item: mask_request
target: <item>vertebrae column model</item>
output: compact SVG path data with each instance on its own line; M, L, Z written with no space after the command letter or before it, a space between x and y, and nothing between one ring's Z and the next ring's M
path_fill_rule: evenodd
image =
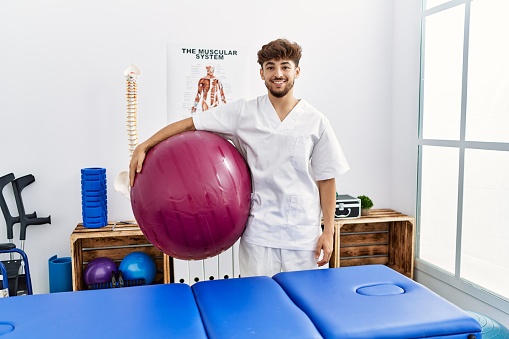
M126 89L127 111L127 130L129 149L129 160L138 144L137 115L137 79L141 74L141 70L132 64L123 72L126 79ZM114 184L115 191L120 192L127 198L130 199L130 194L129 175L128 171L122 171L117 177Z
M130 158L138 144L137 117L137 78L141 75L141 71L134 65L132 64L124 73L126 77L126 86L127 94L126 92L127 102L127 130L129 145L129 152Z

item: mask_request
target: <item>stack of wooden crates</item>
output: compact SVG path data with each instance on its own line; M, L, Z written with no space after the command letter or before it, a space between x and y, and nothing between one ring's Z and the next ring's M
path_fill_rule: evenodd
M414 237L415 233L414 218L390 209L373 209L369 215L351 219L341 219L335 220L335 231L333 251L329 267L351 266L373 264L384 264L413 279L414 259ZM172 259L153 246L145 237L137 224L129 223L110 223L106 226L98 229L85 228L79 223L70 238L71 248L73 279L73 291L88 289L83 282L83 270L88 262L97 257L108 257L119 263L127 254L137 251L141 251L150 255L156 263L157 273L154 284L173 282Z
M390 209L372 209L369 215L353 219L339 219L335 221L335 231L334 248L330 263L330 267L352 266L372 264L384 264L413 279L414 261L414 237L415 233L414 218Z
M78 224L71 236L70 241L72 264L72 274L73 290L75 291L87 289L83 281L83 271L87 263L93 259L99 257L107 257L118 263L129 253L138 251L147 253L153 258L156 264L157 273L153 284L169 283L171 279L171 263L170 258L152 245L145 237L137 224L122 222L124 223L114 223L110 222L107 226L100 228L85 228L82 224Z

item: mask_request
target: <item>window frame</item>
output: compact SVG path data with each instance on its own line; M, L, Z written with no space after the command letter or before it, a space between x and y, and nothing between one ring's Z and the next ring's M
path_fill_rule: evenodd
M463 196L465 153L466 149L473 149L503 151L509 151L509 143L469 141L465 141L468 73L468 60L471 0L452 0L432 8L426 9L426 0L423 0L421 14L421 53L420 67L418 137L417 142L418 147L416 225L417 231L415 268L451 286L504 312L509 313L509 300L471 282L460 277L461 259L462 220L463 214ZM424 139L422 130L423 122L425 47L426 17L463 4L465 12L464 29L461 102L460 135L459 140ZM422 151L424 146L452 147L459 150L458 199L456 234L455 273L452 274L420 258L420 233L422 178Z

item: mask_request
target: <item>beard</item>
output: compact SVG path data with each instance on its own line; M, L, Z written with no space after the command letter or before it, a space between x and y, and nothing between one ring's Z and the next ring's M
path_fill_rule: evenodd
M270 94L277 98L281 98L287 95L290 90L294 87L294 79L291 83L285 77L286 84L283 88L277 89L272 88L272 83L269 81L265 81L265 85L268 90ZM280 79L273 79L276 80L282 80Z

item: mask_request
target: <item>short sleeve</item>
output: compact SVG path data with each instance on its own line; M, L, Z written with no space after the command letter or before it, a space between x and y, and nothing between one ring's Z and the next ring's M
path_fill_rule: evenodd
M240 100L218 106L202 112L195 113L192 117L196 130L203 130L220 134L228 137L232 137L237 129L237 126L244 100Z
M329 122L326 120L326 126L318 142L316 143L312 153L311 162L311 167L312 167L315 180L324 180L334 178L348 171L350 169L341 147Z

